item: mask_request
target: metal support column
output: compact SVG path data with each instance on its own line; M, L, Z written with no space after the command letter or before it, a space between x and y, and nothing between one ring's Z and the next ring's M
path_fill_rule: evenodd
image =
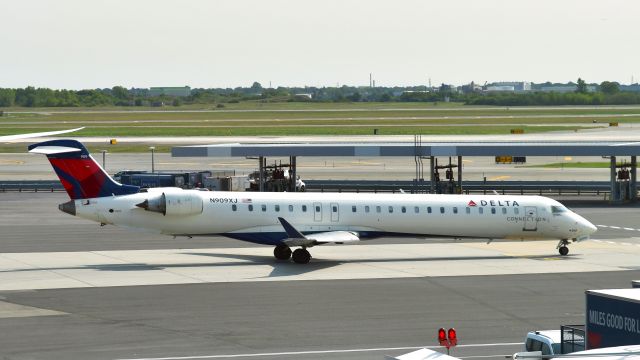
M298 158L295 156L291 156L290 158L290 162L291 170L289 174L290 178L291 186L291 191L296 193L297 189L296 185L297 183L297 164L296 160Z
M458 156L457 165L457 169L458 175L457 179L459 192L461 194L463 193L462 184L462 156Z
M630 182L630 200L632 201L636 201L637 199L637 175L636 171L637 167L637 161L636 156L631 156Z
M613 202L618 200L616 179L616 157L611 155L610 160L610 201Z
M435 176L434 156L430 156L430 184L429 193L431 194L435 193Z
M265 164L265 160L264 156L259 156L259 191L262 192L264 191L264 184L265 170L264 172Z

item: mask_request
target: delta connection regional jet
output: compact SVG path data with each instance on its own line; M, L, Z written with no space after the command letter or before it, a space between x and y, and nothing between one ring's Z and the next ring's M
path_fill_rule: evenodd
M115 182L91 156L82 144L74 140L55 140L29 145L29 151L46 155L72 200L58 206L61 211L100 223L146 230L173 236L206 236L219 235L260 244L275 246L274 258L305 264L312 258L307 248L328 243L352 243L367 239L388 236L472 238L527 240L560 240L557 247L561 255L568 254L568 243L585 240L596 231L596 227L581 216L569 210L557 201L539 196L459 195L327 193L282 193L212 192L168 187L144 189Z

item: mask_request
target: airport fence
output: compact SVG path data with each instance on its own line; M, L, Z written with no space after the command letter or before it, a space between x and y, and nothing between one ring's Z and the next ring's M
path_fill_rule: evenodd
M64 188L60 182L56 180L38 180L28 181L24 180L12 181L0 180L0 192L53 192L64 191Z

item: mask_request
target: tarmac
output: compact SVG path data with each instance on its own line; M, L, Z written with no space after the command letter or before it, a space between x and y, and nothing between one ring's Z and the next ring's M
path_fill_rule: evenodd
M527 331L584 322L584 291L588 289L630 287L630 281L639 277L640 231L637 227L638 206L611 207L598 203L571 201L572 208L601 227L592 240L570 245L570 256L558 257L554 242L458 242L442 239L384 239L351 246L319 246L310 250L314 257L308 266L273 260L270 249L223 238L178 239L128 231L110 226L103 227L59 212L55 204L66 200L65 193L0 193L0 333L0 359L217 359L242 358L273 359L381 359L386 355L399 355L423 346L436 346L436 330L440 327L456 327L461 343L451 354L465 358L503 358L521 349L521 343Z

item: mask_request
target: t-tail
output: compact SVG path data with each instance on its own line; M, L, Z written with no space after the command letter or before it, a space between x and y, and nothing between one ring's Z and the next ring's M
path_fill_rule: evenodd
M76 140L53 140L34 144L28 146L29 152L45 154L50 162L69 196L73 200L132 194L139 192L139 186L123 185L113 180L91 156L85 146Z

